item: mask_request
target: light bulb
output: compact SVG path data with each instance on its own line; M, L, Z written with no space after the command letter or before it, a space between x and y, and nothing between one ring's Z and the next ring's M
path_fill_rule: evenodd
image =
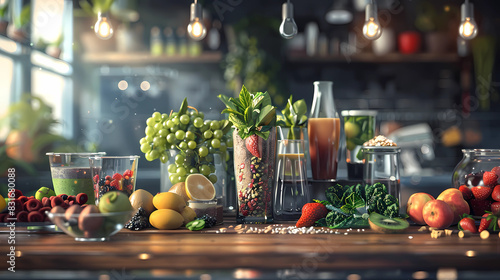
M463 39L468 40L475 38L477 35L477 25L474 19L473 12L473 6L468 1L464 1L466 2L461 6L461 23L459 27L459 34Z
M381 36L382 30L381 26L378 20L377 9L377 7L375 3L371 3L366 5L366 13L365 22L363 28L363 33L364 37L370 40L375 40L379 38Z
M202 9L200 5L195 1L196 2L191 4L190 15L190 22L187 28L187 31L190 37L195 40L200 40L204 39L207 33L207 30L205 26L202 22Z
M97 22L95 23L94 30L95 34L101 39L105 40L110 39L113 35L114 31L110 21L109 21L108 17L99 13Z
M283 38L287 39L291 39L298 33L298 29L293 17L293 4L288 2L282 5L282 22L279 28L280 33Z

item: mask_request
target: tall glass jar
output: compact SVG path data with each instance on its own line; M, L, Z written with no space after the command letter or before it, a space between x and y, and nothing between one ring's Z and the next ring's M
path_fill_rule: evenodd
M487 211L491 211L491 204L495 202L495 201L491 195L493 188L500 184L500 149L463 149L463 159L458 163L453 172L452 181L453 186L461 190L465 200L468 202L471 210L471 214L478 216L482 216ZM483 188L485 187L491 189L487 198L485 199L481 198L477 199L474 194L474 188ZM496 178L491 173L495 174L497 179L496 181L486 178L486 183L484 177L486 172L489 172L486 176ZM470 189L470 192L465 189Z
M308 129L309 149L311 164L312 176L314 180L336 180L337 176L337 167L340 156L340 143L343 133L343 122L339 116L335 106L332 89L333 82L329 81L314 81L314 94L310 116L308 120Z
M273 205L272 198L275 174L276 152L277 137L276 128L272 127L269 136L266 140L258 136L257 147L260 157L254 155L246 147L245 141L238 134L236 129L233 133L234 165L238 203L236 221L238 223L271 223L274 221L273 214Z

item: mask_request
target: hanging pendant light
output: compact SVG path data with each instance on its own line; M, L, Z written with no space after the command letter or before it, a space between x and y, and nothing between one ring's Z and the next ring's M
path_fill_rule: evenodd
M466 40L470 40L476 37L477 35L477 24L474 19L473 4L469 3L469 1L465 0L461 7L461 23L459 27L459 34L462 38Z
M376 3L372 0L366 7L365 22L363 28L363 34L366 39L370 40L374 40L378 39L381 35L382 31L380 23L378 20L378 16L377 7Z
M204 39L207 33L207 30L205 26L202 21L202 9L201 5L197 3L197 0L194 0L194 3L191 4L190 11L190 22L187 28L187 31L190 37L195 40L200 40Z
M103 13L99 12L98 14L98 18L94 26L94 31L97 37L103 40L105 40L110 39L113 35L114 32L113 27L107 15L107 13Z
M351 10L349 9L348 2L347 0L336 0L333 4L331 9L326 13L325 18L326 21L331 24L345 24L350 23L353 19L353 14Z
M282 8L282 22L279 28L280 33L283 38L287 39L291 39L298 33L298 29L293 16L293 5L289 0L285 3L283 3Z

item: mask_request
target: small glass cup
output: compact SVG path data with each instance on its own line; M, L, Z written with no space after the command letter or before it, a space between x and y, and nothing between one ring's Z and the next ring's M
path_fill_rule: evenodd
M81 193L87 194L88 198L87 204L94 204L94 190L89 162L89 157L96 156L103 156L107 153L102 152L94 153L54 153L50 152L45 154L49 157L49 164L50 162L52 180L54 189L56 195L65 194L69 196L73 195L75 196Z
M361 180L363 177L363 157L361 150L363 144L374 137L376 128L376 119L377 111L369 110L349 110L347 111L342 111L341 113L344 119L344 131L346 138L346 159L348 175L348 180Z
M309 194L307 176L306 159L304 155L305 140L278 140L278 159L276 169L276 175L274 199L274 209L275 219L284 221L300 219L302 207L309 202Z
M129 197L135 190L135 186L137 175L138 161L140 157L135 155L129 156L94 156L89 158L94 189L94 193L97 206L101 196L110 191L122 191Z
M387 188L388 193L398 199L401 212L400 180L400 174L399 172L401 148L394 146L365 146L361 148L364 158L364 165L363 180L365 184L374 184L381 181Z

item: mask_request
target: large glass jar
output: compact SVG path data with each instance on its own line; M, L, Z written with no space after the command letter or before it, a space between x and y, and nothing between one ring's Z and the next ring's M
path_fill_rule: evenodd
M478 216L484 215L484 211L491 211L491 204L495 202L491 195L495 186L500 184L500 149L463 149L463 158L457 165L454 170L452 178L452 183L455 188L459 188L464 196L464 199L468 202L471 209L471 214ZM480 193L486 193L487 196L484 200L483 197L475 197ZM491 177L495 177L490 173L494 173L497 177L496 182L492 182ZM481 189L487 188L486 191ZM485 178L489 176L490 178Z

